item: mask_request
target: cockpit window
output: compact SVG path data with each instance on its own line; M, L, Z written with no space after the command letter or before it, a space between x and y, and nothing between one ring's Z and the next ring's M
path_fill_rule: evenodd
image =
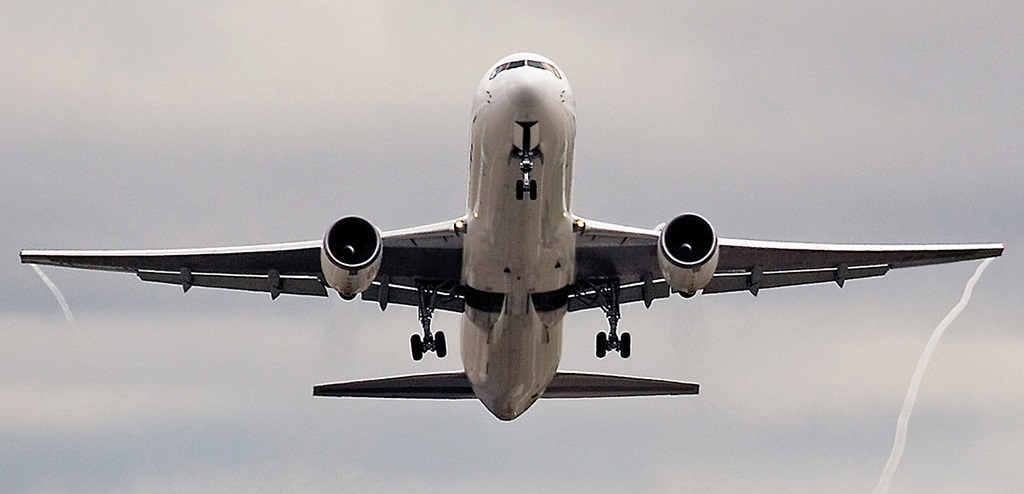
M488 79L494 79L497 75L503 71L527 66L548 71L561 80L561 76L557 69L552 65L545 62L530 60L518 60L516 61L510 62L497 66Z
M552 65L545 62L529 60L526 64L532 67L549 71L558 78L561 79L561 76L557 69Z
M493 79L501 72L507 69L508 67L508 63L506 63L496 67L490 76L489 79Z

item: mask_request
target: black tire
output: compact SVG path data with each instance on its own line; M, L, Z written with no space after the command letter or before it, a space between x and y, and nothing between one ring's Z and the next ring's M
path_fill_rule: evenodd
M537 187L536 180L530 180L529 185L529 196L530 200L536 200L538 191Z
M522 200L524 197L524 189L525 189L523 180L517 180L516 185L516 190L515 192L517 200Z
M605 357L607 352L607 335L604 331L597 333L596 340L595 351L597 358L601 359Z
M413 334L410 339L412 357L414 361L420 361L423 356L423 345L421 336L418 334Z
M443 358L447 355L447 351L445 335L442 331L437 331L434 336L435 337L434 344L435 352L438 358Z
M621 358L625 359L630 357L631 351L631 337L629 333L625 331L620 337L620 342L619 351Z

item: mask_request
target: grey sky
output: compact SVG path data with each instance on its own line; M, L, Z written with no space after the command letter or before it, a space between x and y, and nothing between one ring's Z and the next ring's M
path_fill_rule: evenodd
M1007 253L985 272L967 309L941 342L922 385L893 492L1016 492L1024 481L1024 378L1019 246L1024 245L1024 40L1024 9L1019 2L794 3L762 5L723 2L510 4L352 2L233 4L200 2L76 4L35 2L0 6L0 258L8 280L0 288L0 492L466 491L870 492L887 458L903 393L930 332L958 297L975 264L895 271L882 279L827 286L659 301L650 309L625 307L622 326L634 335L634 356L627 361L592 357L592 335L605 325L600 312L567 318L562 368L699 381L702 395L683 399L542 401L513 424L496 422L479 404L312 399L311 385L366 377L458 369L457 344L446 360L410 361L407 338L418 328L413 310L330 300L255 295L144 284L132 276L45 269L67 297L82 334L77 336L44 284L15 257L21 248L145 248L225 245L318 238L337 216L361 213L386 230L457 217L464 206L470 103L480 78L492 62L514 51L537 51L559 63L576 91L579 118L574 210L586 217L650 227L684 211L701 212L727 237L843 242L1007 242ZM457 318L441 314L435 324L457 334Z

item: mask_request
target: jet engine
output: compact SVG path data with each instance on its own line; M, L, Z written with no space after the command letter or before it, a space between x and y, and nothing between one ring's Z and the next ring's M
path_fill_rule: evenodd
M686 296L691 296L710 282L717 267L719 251L717 237L711 224L701 216L690 212L676 217L664 226L659 239L658 258L663 275L670 287Z
M349 300L370 287L371 283L375 278L381 264L382 242L378 229L366 219L356 216L347 216L338 220L329 228L324 237L321 253L321 266L325 281L340 294L342 298Z

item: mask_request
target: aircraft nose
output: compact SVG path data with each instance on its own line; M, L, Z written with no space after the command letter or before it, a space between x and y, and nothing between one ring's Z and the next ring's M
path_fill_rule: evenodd
M521 108L532 108L538 105L544 100L545 94L545 85L537 83L531 80L522 73L519 74L509 73L509 79L506 85L506 90L510 100L515 105Z
M527 86L520 86L511 91L510 98L515 105L522 108L531 108L537 106L542 100L542 94L535 88Z

